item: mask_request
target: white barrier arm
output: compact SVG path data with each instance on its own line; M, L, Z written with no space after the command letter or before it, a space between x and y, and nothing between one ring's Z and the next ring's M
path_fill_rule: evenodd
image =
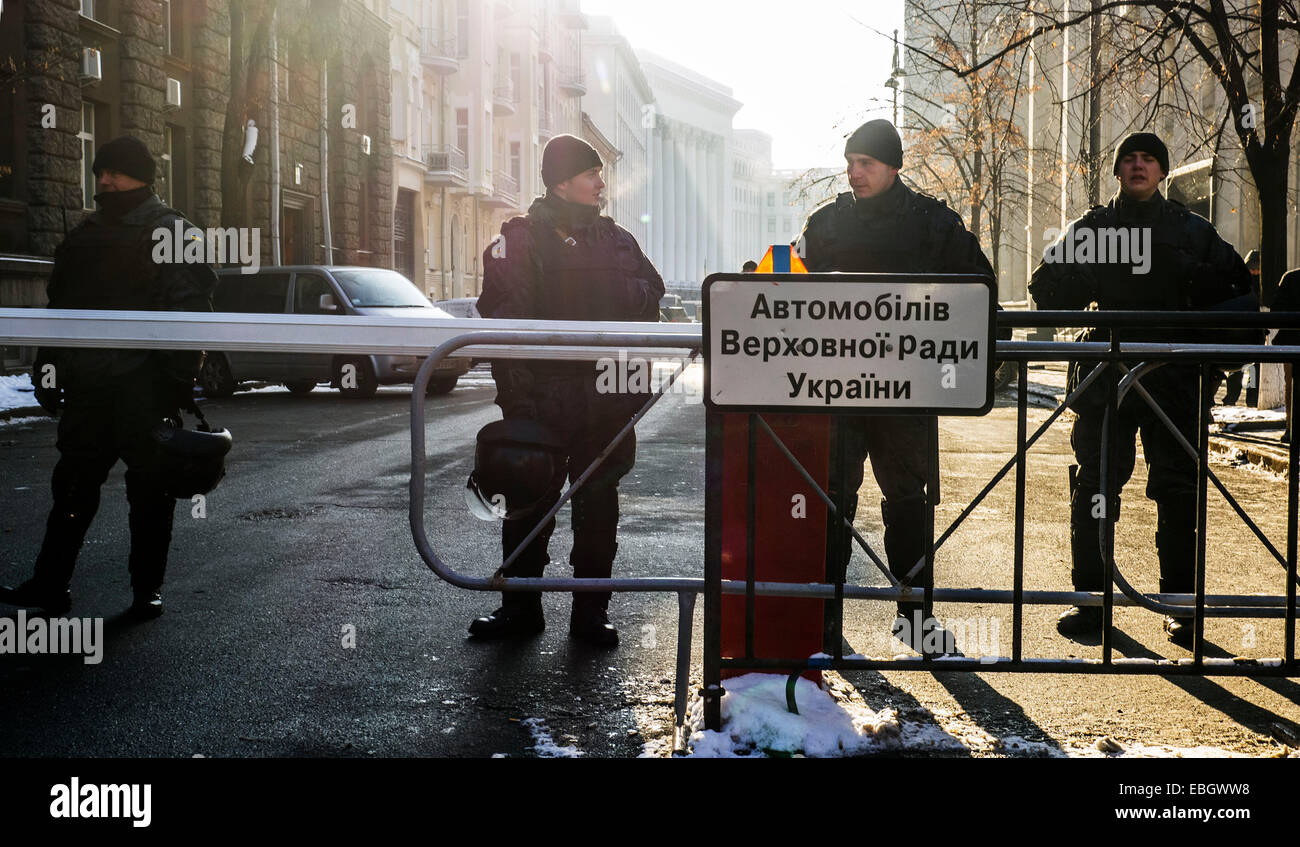
M626 354L647 359L682 358L702 344L701 324L625 322L560 321L369 316L298 315L0 308L0 345L108 348L398 355L424 355L457 336L476 331L579 332L599 337L610 332L659 335L681 340L680 355L662 347L628 349ZM480 359L511 358L577 360L593 360L612 355L609 346L533 348L484 345L461 348L460 354Z

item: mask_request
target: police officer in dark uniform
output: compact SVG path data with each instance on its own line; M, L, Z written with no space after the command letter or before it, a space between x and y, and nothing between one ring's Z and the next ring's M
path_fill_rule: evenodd
M32 371L37 401L53 416L62 408L57 444L60 455L52 477L53 505L32 578L16 588L0 588L0 602L42 609L53 616L67 612L71 604L69 585L79 550L98 507L100 488L119 457L125 462L130 536L129 568L134 599L129 613L143 619L162 614L161 591L172 533L175 500L164 492L151 433L155 425L193 405L193 389L202 354L196 351L161 351L114 349L41 348ZM185 220L154 195L155 161L142 141L128 135L103 144L93 162L99 208L69 234L55 252L53 270L47 288L50 309L81 309L209 311L217 276L206 264L156 263L154 231L161 227L171 236L176 219Z
M1204 310L1249 293L1251 277L1238 253L1219 237L1211 223L1159 194L1159 184L1170 168L1167 146L1153 133L1135 133L1121 141L1112 166L1120 188L1108 205L1095 207L1069 226L1032 275L1028 292L1043 309L1083 309L1095 302L1100 309L1161 310ZM1130 391L1119 408L1116 424L1118 465L1108 483L1110 497L1100 498L1101 443L1107 387L1099 379L1071 406L1077 415L1070 437L1078 465L1071 495L1072 582L1076 591L1105 591L1098 525L1103 515L1112 522L1119 518L1120 492L1135 468L1135 435L1140 431L1149 472L1145 496L1157 502L1157 542L1161 593L1194 592L1196 505L1196 465L1137 393ZM1199 410L1210 403L1213 392L1198 397L1198 366L1171 362L1144 376L1141 383L1189 441L1195 445ZM1070 637L1099 634L1103 622L1100 606L1070 608L1058 619L1058 631ZM1090 250L1091 259L1071 249L1091 237L1096 246L1101 231L1128 231L1129 256L1102 256ZM1171 641L1186 647L1192 639L1191 618L1166 618L1164 628ZM1124 336L1132 341L1170 342L1194 340L1186 331L1148 330ZM1072 363L1066 389L1073 391L1083 374L1079 363ZM1107 330L1087 330L1078 340L1109 340Z
M897 177L902 164L902 142L895 127L886 120L872 120L859 127L849 138L844 149L850 189L809 216L799 243L809 271L994 274L975 236L966 230L960 216L938 200L910 189ZM836 416L833 426L832 457L846 456L844 465L832 467L828 493L837 504L843 494L846 515L854 515L867 456L884 498L881 503L886 557L892 572L901 578L925 555L925 528L930 457L927 442L934 418L926 416ZM899 603L895 634L920 650L924 634L937 626L932 621L921 622L922 603ZM847 529L832 518L827 529L832 552L828 562L828 580L842 580L851 552ZM926 569L912 583L923 588L933 577ZM943 652L954 652L950 640Z
M484 317L598 321L657 321L665 285L630 233L602 214L601 160L596 150L580 138L561 134L546 144L541 171L547 194L533 202L526 216L503 223L501 234L484 252L484 288L477 307ZM498 403L505 417L539 421L564 445L570 482L577 478L637 411L647 395L602 393L594 363L504 360L493 363ZM629 433L571 500L574 547L569 558L576 578L610 578L617 548L618 482L634 465L635 436ZM540 592L504 592L501 608L472 622L469 633L478 638L517 637L544 629ZM574 592L570 635L603 646L616 646L619 636L607 613L610 593ZM554 519L505 573L507 577L540 577L550 560L547 545L555 524ZM502 548L507 557L531 530L536 520L503 521ZM560 497L558 488L535 507L534 516L541 517Z

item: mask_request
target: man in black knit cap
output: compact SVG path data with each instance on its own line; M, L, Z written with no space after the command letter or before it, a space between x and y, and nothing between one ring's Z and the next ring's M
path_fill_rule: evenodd
M591 144L566 133L551 139L543 152L542 175L547 194L532 203L526 217L516 217L502 225L501 235L484 251L484 288L477 305L484 317L596 321L657 321L665 285L630 233L602 214L601 158ZM505 418L539 421L563 446L570 483L578 477L636 412L648 395L604 393L593 362L499 360L492 364L498 403ZM618 482L634 465L635 438L630 432L571 499L574 547L569 558L576 578L610 578L617 548ZM471 623L470 634L483 639L526 636L544 629L540 592L504 592L500 609ZM570 629L572 637L606 647L618 645L618 631L608 618L609 593L574 592ZM547 545L555 525L554 519L502 575L509 577L540 577L550 560ZM536 504L526 517L502 521L503 553L508 557L561 495L558 487Z
M202 354L196 351L157 351L132 349L41 348L32 371L37 401L54 417L60 413L57 445L60 455L52 477L53 505L32 578L16 588L0 588L0 602L40 609L53 616L68 612L71 602L69 585L82 542L98 508L100 488L119 458L125 462L130 536L129 568L134 599L129 613L138 618L155 618L163 612L161 590L172 532L175 500L165 493L154 460L153 426L193 405L193 388ZM155 230L171 232L178 219L185 231L190 225L154 195L155 161L142 141L125 135L101 146L93 163L99 208L69 234L56 251L47 291L50 309L69 309L210 311L217 276L206 264L157 263L153 256Z
M909 189L897 176L903 164L901 140L895 127L887 120L872 120L859 127L848 139L844 150L850 189L809 216L799 243L807 271L992 274L993 270L974 235L966 230L959 215L939 200ZM831 457L845 456L843 465L832 464L828 493L837 504L843 499L846 516L854 515L868 455L883 497L881 504L886 555L891 572L902 578L925 556L925 528L930 460L926 439L935 419L916 416L836 416L833 421ZM932 620L921 621L921 602L904 602L899 604L894 634L920 652L955 653L951 637ZM843 580L851 550L848 529L832 518L828 527L828 580ZM922 569L910 584L920 589L933 579L927 569ZM828 619L826 650L834 629Z
M1208 310L1251 292L1251 276L1237 252L1218 235L1210 222L1160 195L1159 184L1169 172L1169 151L1158 135L1132 133L1117 147L1113 167L1119 190L1107 205L1095 207L1070 224L1034 272L1027 289L1040 308L1076 310L1096 303L1099 309L1144 310ZM1118 521L1121 491L1135 468L1135 438L1140 431L1149 472L1145 495L1157 504L1156 544L1162 593L1193 593L1196 550L1196 464L1135 390L1125 396L1115 422L1117 464L1107 482L1107 497L1100 490L1101 449L1108 379L1114 379L1113 371L1097 380L1071 405L1077 416L1070 435L1077 463L1071 490L1072 582L1076 591L1106 591L1099 532L1101 520ZM1191 444L1196 445L1198 414L1211 403L1215 385L1198 397L1198 365L1172 362L1143 376L1141 384ZM1069 608L1058 620L1057 631L1071 638L1099 636L1104 618L1099 605ZM1129 249L1117 255L1087 255L1072 248L1088 237L1095 246L1103 243L1102 232L1126 234ZM1193 342L1197 331L1147 330L1125 333L1124 341ZM1193 632L1190 616L1167 616L1163 625L1170 641L1189 648ZM1071 363L1066 390L1072 393L1092 363ZM1108 329L1089 329L1076 340L1108 341Z

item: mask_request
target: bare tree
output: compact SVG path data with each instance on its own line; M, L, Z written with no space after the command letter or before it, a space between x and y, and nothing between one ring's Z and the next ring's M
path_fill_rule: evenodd
M1300 20L1294 0L1152 0L1146 3L1092 2L1084 9L1069 12L1035 0L987 0L989 4L1032 22L1020 35L957 62L935 50L920 50L927 60L962 78L975 76L1016 53L1042 36L1070 31L1109 32L1110 66L1088 76L1077 96L1087 96L1096 88L1121 79L1138 82L1135 93L1146 99L1138 113L1151 118L1164 107L1198 119L1207 127L1198 137L1199 146L1218 151L1229 119L1243 152L1258 200L1261 233L1261 268L1265 303L1271 302L1276 283L1285 268L1287 247L1287 194L1292 134L1300 101ZM1221 119L1207 117L1187 84L1196 64L1221 88L1229 113Z
M1023 19L986 0L962 0L947 4L913 4L913 21L927 56L938 58L937 63L910 56L903 108L910 181L964 213L970 230L989 246L994 270L999 275L1010 207L1027 199L1024 160L1031 142L1016 118L1032 85L1026 67L1028 51L1006 55L976 72L956 77L948 68L962 65L991 40L998 44L1019 37L1025 30Z

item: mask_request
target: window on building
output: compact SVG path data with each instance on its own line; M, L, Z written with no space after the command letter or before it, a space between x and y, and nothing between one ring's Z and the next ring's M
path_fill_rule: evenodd
M470 37L470 23L469 0L457 0L457 8L456 29L458 58L465 58L469 57Z
M95 18L95 8L97 0L80 0L80 14L86 17L93 19Z
M767 192L767 207L775 207L775 192Z
M522 167L521 158L521 147L520 142L512 141L509 146L510 170L511 176L518 185L521 180L521 171Z
M94 209L95 179L92 169L96 149L95 136L95 106L93 102L83 101L82 108L82 126L77 138L81 139L82 153L82 181L83 209Z
M188 0L163 0L165 50L167 54L178 57L187 55L185 39L187 10L186 8Z
M788 218L783 221L783 231L786 235L791 233L791 222Z
M369 265L375 265L374 259L368 254L371 249L370 226L371 210L372 206L370 196L370 185L368 180L361 180L359 189L358 243L360 251L366 254L361 257L362 262Z
M519 98L522 92L521 61L520 53L512 52L509 58L509 74L511 86L511 98Z
M468 153L469 149L469 127L468 108L456 108L456 146L462 153Z
M769 218L768 223L767 230L769 234L775 234L775 218Z

